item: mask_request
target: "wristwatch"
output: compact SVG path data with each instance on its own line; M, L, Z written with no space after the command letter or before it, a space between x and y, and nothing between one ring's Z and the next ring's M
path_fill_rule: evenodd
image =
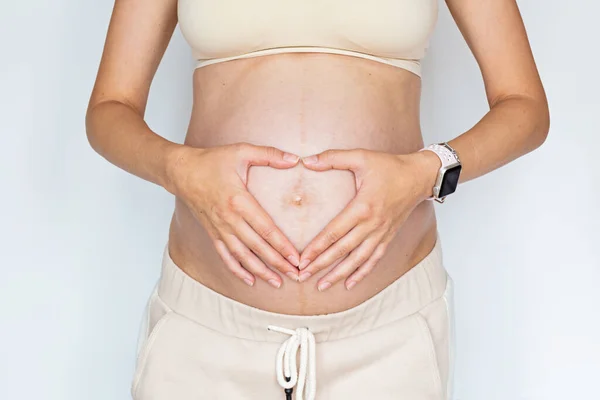
M432 190L433 195L428 198L428 200L434 200L440 203L443 203L447 195L454 193L457 187L462 166L459 158L455 150L448 144L448 143L444 142L443 143L431 144L418 151L432 151L438 156L442 164L439 170L436 182Z

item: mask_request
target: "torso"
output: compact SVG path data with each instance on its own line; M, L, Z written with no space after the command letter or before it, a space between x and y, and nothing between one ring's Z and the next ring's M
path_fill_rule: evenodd
M194 75L194 102L191 120L185 142L189 146L209 147L241 142L272 146L303 156L334 148L341 149L363 148L398 154L414 152L423 146L419 120L420 78L409 71L381 63L350 56L311 53L293 54L288 53L236 60L198 68ZM316 287L317 280L330 269L325 270L303 283L298 283L282 275L284 283L278 290L257 279L254 287L248 287L231 273L224 265L205 231L182 202L177 199L169 236L169 250L172 258L187 274L213 290L248 305L279 313L312 315L342 311L361 303L376 294L401 276L425 256L434 247L437 227L432 203L425 201L415 209L389 246L386 254L372 273L349 292L341 282L321 294ZM288 170L279 170L266 167L250 167L248 188L300 252L330 220L345 207L355 194L353 174L348 171L313 172L300 165Z

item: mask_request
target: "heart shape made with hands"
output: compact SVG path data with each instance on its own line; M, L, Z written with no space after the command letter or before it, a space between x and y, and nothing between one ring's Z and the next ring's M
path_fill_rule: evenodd
M319 290L323 291L342 279L346 279L346 287L350 289L366 276L383 256L387 246L409 214L424 197L424 192L419 185L424 185L419 180L420 171L425 165L422 153L399 155L362 149L352 150L329 150L297 160L307 169L319 172L333 170L349 171L353 173L356 194L345 206L304 248L298 258L294 255L286 257L298 270L297 280L302 282L324 269L339 261L318 283ZM288 202L301 208L304 199L300 196L292 194Z

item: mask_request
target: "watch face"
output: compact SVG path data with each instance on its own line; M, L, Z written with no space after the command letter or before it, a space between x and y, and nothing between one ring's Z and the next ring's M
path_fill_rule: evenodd
M452 193L456 190L458 184L461 168L461 164L451 168L447 170L444 174L443 180L438 196L441 198Z

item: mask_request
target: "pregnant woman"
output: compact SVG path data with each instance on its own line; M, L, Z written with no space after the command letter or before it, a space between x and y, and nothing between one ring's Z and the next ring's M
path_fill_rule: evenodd
M452 283L444 268L433 204L454 192L458 184L483 175L542 145L549 129L547 102L515 0L450 0L446 2L482 71L490 111L468 131L448 138L448 143L425 145L420 129L421 60L425 54L438 14L437 0L314 1L236 0L116 0L87 117L87 134L92 147L110 162L135 175L164 187L175 196L176 204L164 250L161 277L148 303L131 392L135 400L260 399L378 399L440 400L451 398L452 364ZM184 144L172 143L152 131L143 119L151 81L178 22L198 64L193 75L194 100L190 124Z

